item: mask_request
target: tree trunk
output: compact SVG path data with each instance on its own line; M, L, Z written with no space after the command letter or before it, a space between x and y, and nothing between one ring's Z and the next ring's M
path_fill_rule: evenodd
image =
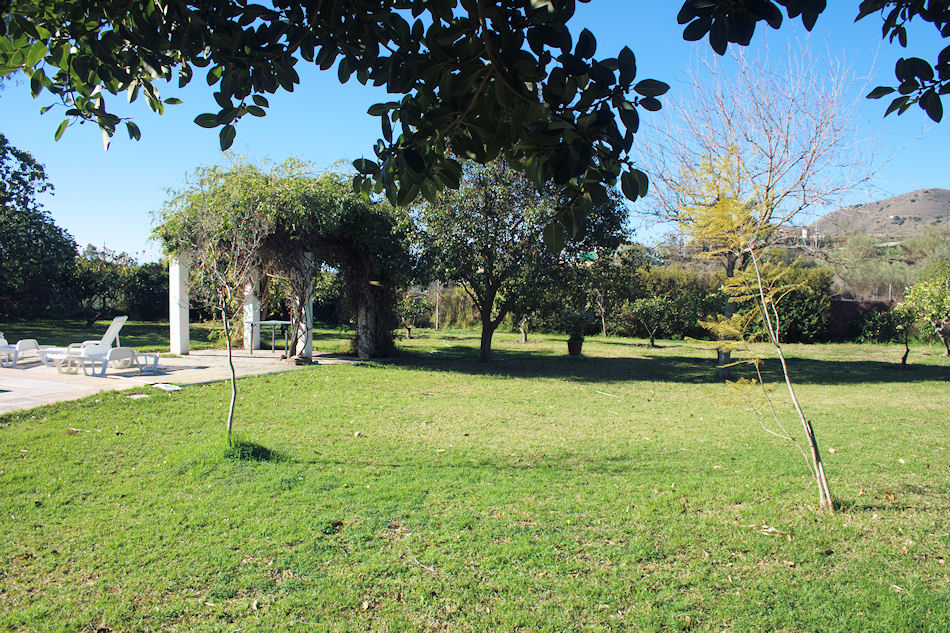
M656 347L654 338L655 336L655 331L651 331L650 333L650 337L649 344L650 348L654 348Z
M727 350L719 349L717 355L717 374L720 379L727 380L731 379L731 352ZM735 274L737 259L734 255L730 254L726 256L725 273L727 278L732 278ZM724 307L723 313L726 318L731 318L735 312L735 305L731 297L727 297Z
M944 331L948 324L944 322L934 322L934 326L935 332L940 340L945 346L945 356L950 357L950 339L945 335Z
M408 339L412 339L411 332L411 328L407 326L406 328L407 332L407 337Z
M358 356L363 359L388 356L392 351L392 330L397 323L383 307L386 300L385 292L380 297L372 288L368 288L358 296L357 310L356 349Z
M720 349L717 354L717 374L720 379L727 380L731 378L731 351ZM735 305L730 297L724 307L724 316L730 318L734 315L735 309Z
M601 311L602 331L602 335L606 338L607 338L606 325L605 317L605 313Z
M520 322L519 326L519 330L521 335L521 344L528 344L528 330L527 319L523 318Z
M233 360L232 349L230 338L230 329L225 306L222 303L221 312L226 342L230 377L231 395L227 420L227 439L229 447L233 445L232 435L233 421L237 395L236 376Z
M483 320L479 356L479 362L486 362L490 360L491 350L491 345L492 337L496 327L488 321Z

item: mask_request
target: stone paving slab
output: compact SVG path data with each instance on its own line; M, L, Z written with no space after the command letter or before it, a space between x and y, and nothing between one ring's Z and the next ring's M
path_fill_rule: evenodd
M34 356L21 361L14 368L0 368L0 414L37 407L42 405L85 397L102 391L131 389L138 386L165 383L177 385L200 384L230 379L226 350L196 350L185 356L161 356L157 373L143 374L136 369L108 369L104 377L85 376L80 370L77 374L62 374L52 367L43 366ZM233 357L236 375L240 377L299 370L307 367L280 358L280 351L256 350L252 356L243 350L237 350ZM326 354L314 354L314 365L359 362L352 358Z

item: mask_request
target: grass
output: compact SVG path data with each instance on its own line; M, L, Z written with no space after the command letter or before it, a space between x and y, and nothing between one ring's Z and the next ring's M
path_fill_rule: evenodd
M0 629L58 631L662 631L944 631L949 620L947 555L950 550L950 363L933 348L915 347L908 370L898 369L898 347L839 345L787 347L803 404L815 425L839 511L834 516L816 511L817 495L802 456L764 431L734 391L715 381L710 353L690 343L664 342L655 350L627 339L587 339L583 359L568 359L563 340L547 336L521 347L515 335L497 334L494 362L476 364L477 336L474 332L419 333L392 362L327 366L242 381L236 425L246 449L228 453L223 437L228 385L203 385L133 400L120 392L0 417ZM771 394L783 406L788 400L777 386Z

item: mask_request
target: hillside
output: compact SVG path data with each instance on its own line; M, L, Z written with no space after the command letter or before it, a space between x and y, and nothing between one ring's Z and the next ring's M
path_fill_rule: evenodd
M859 234L869 234L875 236L894 238L904 238L919 235L931 227L950 232L950 190L942 189L923 189L874 202L844 207L825 216L809 227L812 231L817 227L818 233L829 237Z

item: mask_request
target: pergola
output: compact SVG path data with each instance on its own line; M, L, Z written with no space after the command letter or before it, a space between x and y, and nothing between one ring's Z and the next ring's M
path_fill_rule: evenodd
M179 355L187 355L190 350L190 306L189 285L190 259L187 253L171 257L169 267L169 310L170 332L170 352ZM251 325L260 321L260 277L245 287L243 306L244 337L245 347L248 351L260 348L260 328ZM294 355L301 358L311 358L313 351L312 318L312 301L307 301L299 329Z

